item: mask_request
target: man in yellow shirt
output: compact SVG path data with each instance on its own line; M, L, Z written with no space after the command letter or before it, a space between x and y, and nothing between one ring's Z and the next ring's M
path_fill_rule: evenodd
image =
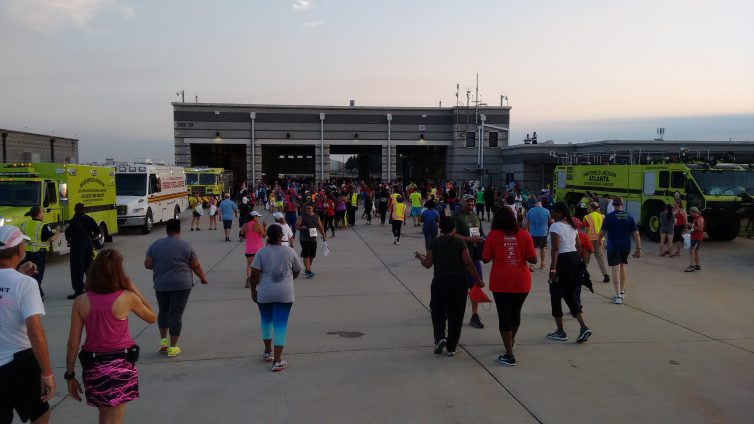
M409 198L411 205L411 216L413 219L415 227L420 225L418 222L419 215L421 215L422 204L422 200L421 195L418 191L414 190L409 196Z
M585 259L587 266L593 253L595 257L596 257L599 268L603 275L603 282L606 283L610 282L610 278L608 274L602 249L598 240L598 235L601 229L604 217L601 213L599 202L590 202L589 207L590 213L584 216L584 221L587 227L587 234L592 245L594 253L587 251L587 255Z

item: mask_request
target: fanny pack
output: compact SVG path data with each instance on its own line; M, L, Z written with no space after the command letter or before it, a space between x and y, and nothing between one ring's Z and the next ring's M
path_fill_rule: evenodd
M140 347L135 344L133 346L116 351L103 353L95 352L89 352L82 349L78 355L82 367L87 367L95 363L115 359L124 359L134 364L139 360Z

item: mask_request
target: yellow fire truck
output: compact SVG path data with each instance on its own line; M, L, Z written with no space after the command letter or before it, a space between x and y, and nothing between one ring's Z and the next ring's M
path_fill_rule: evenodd
M659 215L667 203L671 204L678 198L686 209L696 205L704 215L708 235L713 239L732 240L740 233L742 217L751 207L754 190L754 172L750 168L735 164L662 163L641 165L562 165L555 168L554 175L557 201L564 201L574 210L587 192L601 197L605 194L623 197L626 210L633 215L652 240L659 240Z
M116 207L115 172L112 167L49 163L14 163L0 165L0 213L5 225L19 226L31 218L24 215L33 206L41 206L44 212L44 222L54 229L57 227L60 233L64 232L74 214L74 205L83 202L87 214L99 224L102 234L95 244L102 248L105 241L111 241L112 235L118 232ZM68 252L69 248L64 238L60 237L57 241L52 243L50 252L54 254L63 254Z

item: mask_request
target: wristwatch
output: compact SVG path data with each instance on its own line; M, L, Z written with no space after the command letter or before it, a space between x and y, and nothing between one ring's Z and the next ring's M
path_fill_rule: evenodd
M75 376L75 371L71 371L69 374L69 372L65 372L64 375L64 379L66 380L70 380L74 378Z

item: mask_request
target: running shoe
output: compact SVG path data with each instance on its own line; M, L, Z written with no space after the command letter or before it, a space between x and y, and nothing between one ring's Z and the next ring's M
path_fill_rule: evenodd
M470 325L475 328L480 329L484 328L484 326L479 317L478 314L473 314L471 317L469 324Z
M700 271L701 269L702 268L698 265L695 265L694 268L696 271Z
M271 368L273 372L278 372L283 370L288 367L287 361L283 360L282 360L278 362L273 362L272 368Z
M695 271L696 268L694 266L690 266L685 269L685 272L691 272Z
M618 305L622 304L622 298L619 296L621 295L617 295L613 297L611 301L614 304L618 304Z
M265 361L269 362L273 361L274 358L272 352L264 352L262 356L262 359Z
M553 340L562 341L567 341L568 339L567 335L566 334L563 330L557 330L555 331L547 334L546 337Z
M169 345L168 340L167 338L162 338L160 341L160 345L159 352L162 353L167 353Z
M455 350L448 350L446 353L446 354L448 357L452 357L455 356L456 352Z
M621 299L625 299L625 291L621 291L619 296Z
M576 340L577 343L584 343L588 340L592 333L590 329L588 328L582 328L580 331L579 335Z
M167 352L167 354L168 358L172 358L180 354L181 353L181 349L177 346L172 346L174 347L168 347Z
M516 360L514 356L510 355L501 355L497 357L497 362L504 365L511 366L515 366L516 364Z
M604 274L604 277L602 281L604 283L608 283L610 282L610 278L608 274Z
M396 245L400 245L400 243L399 239L396 239L395 245L396 243Z
M311 278L315 276L315 273L311 271L310 270L306 276L307 278Z
M434 354L437 355L441 355L447 343L446 339L440 339L435 343Z

